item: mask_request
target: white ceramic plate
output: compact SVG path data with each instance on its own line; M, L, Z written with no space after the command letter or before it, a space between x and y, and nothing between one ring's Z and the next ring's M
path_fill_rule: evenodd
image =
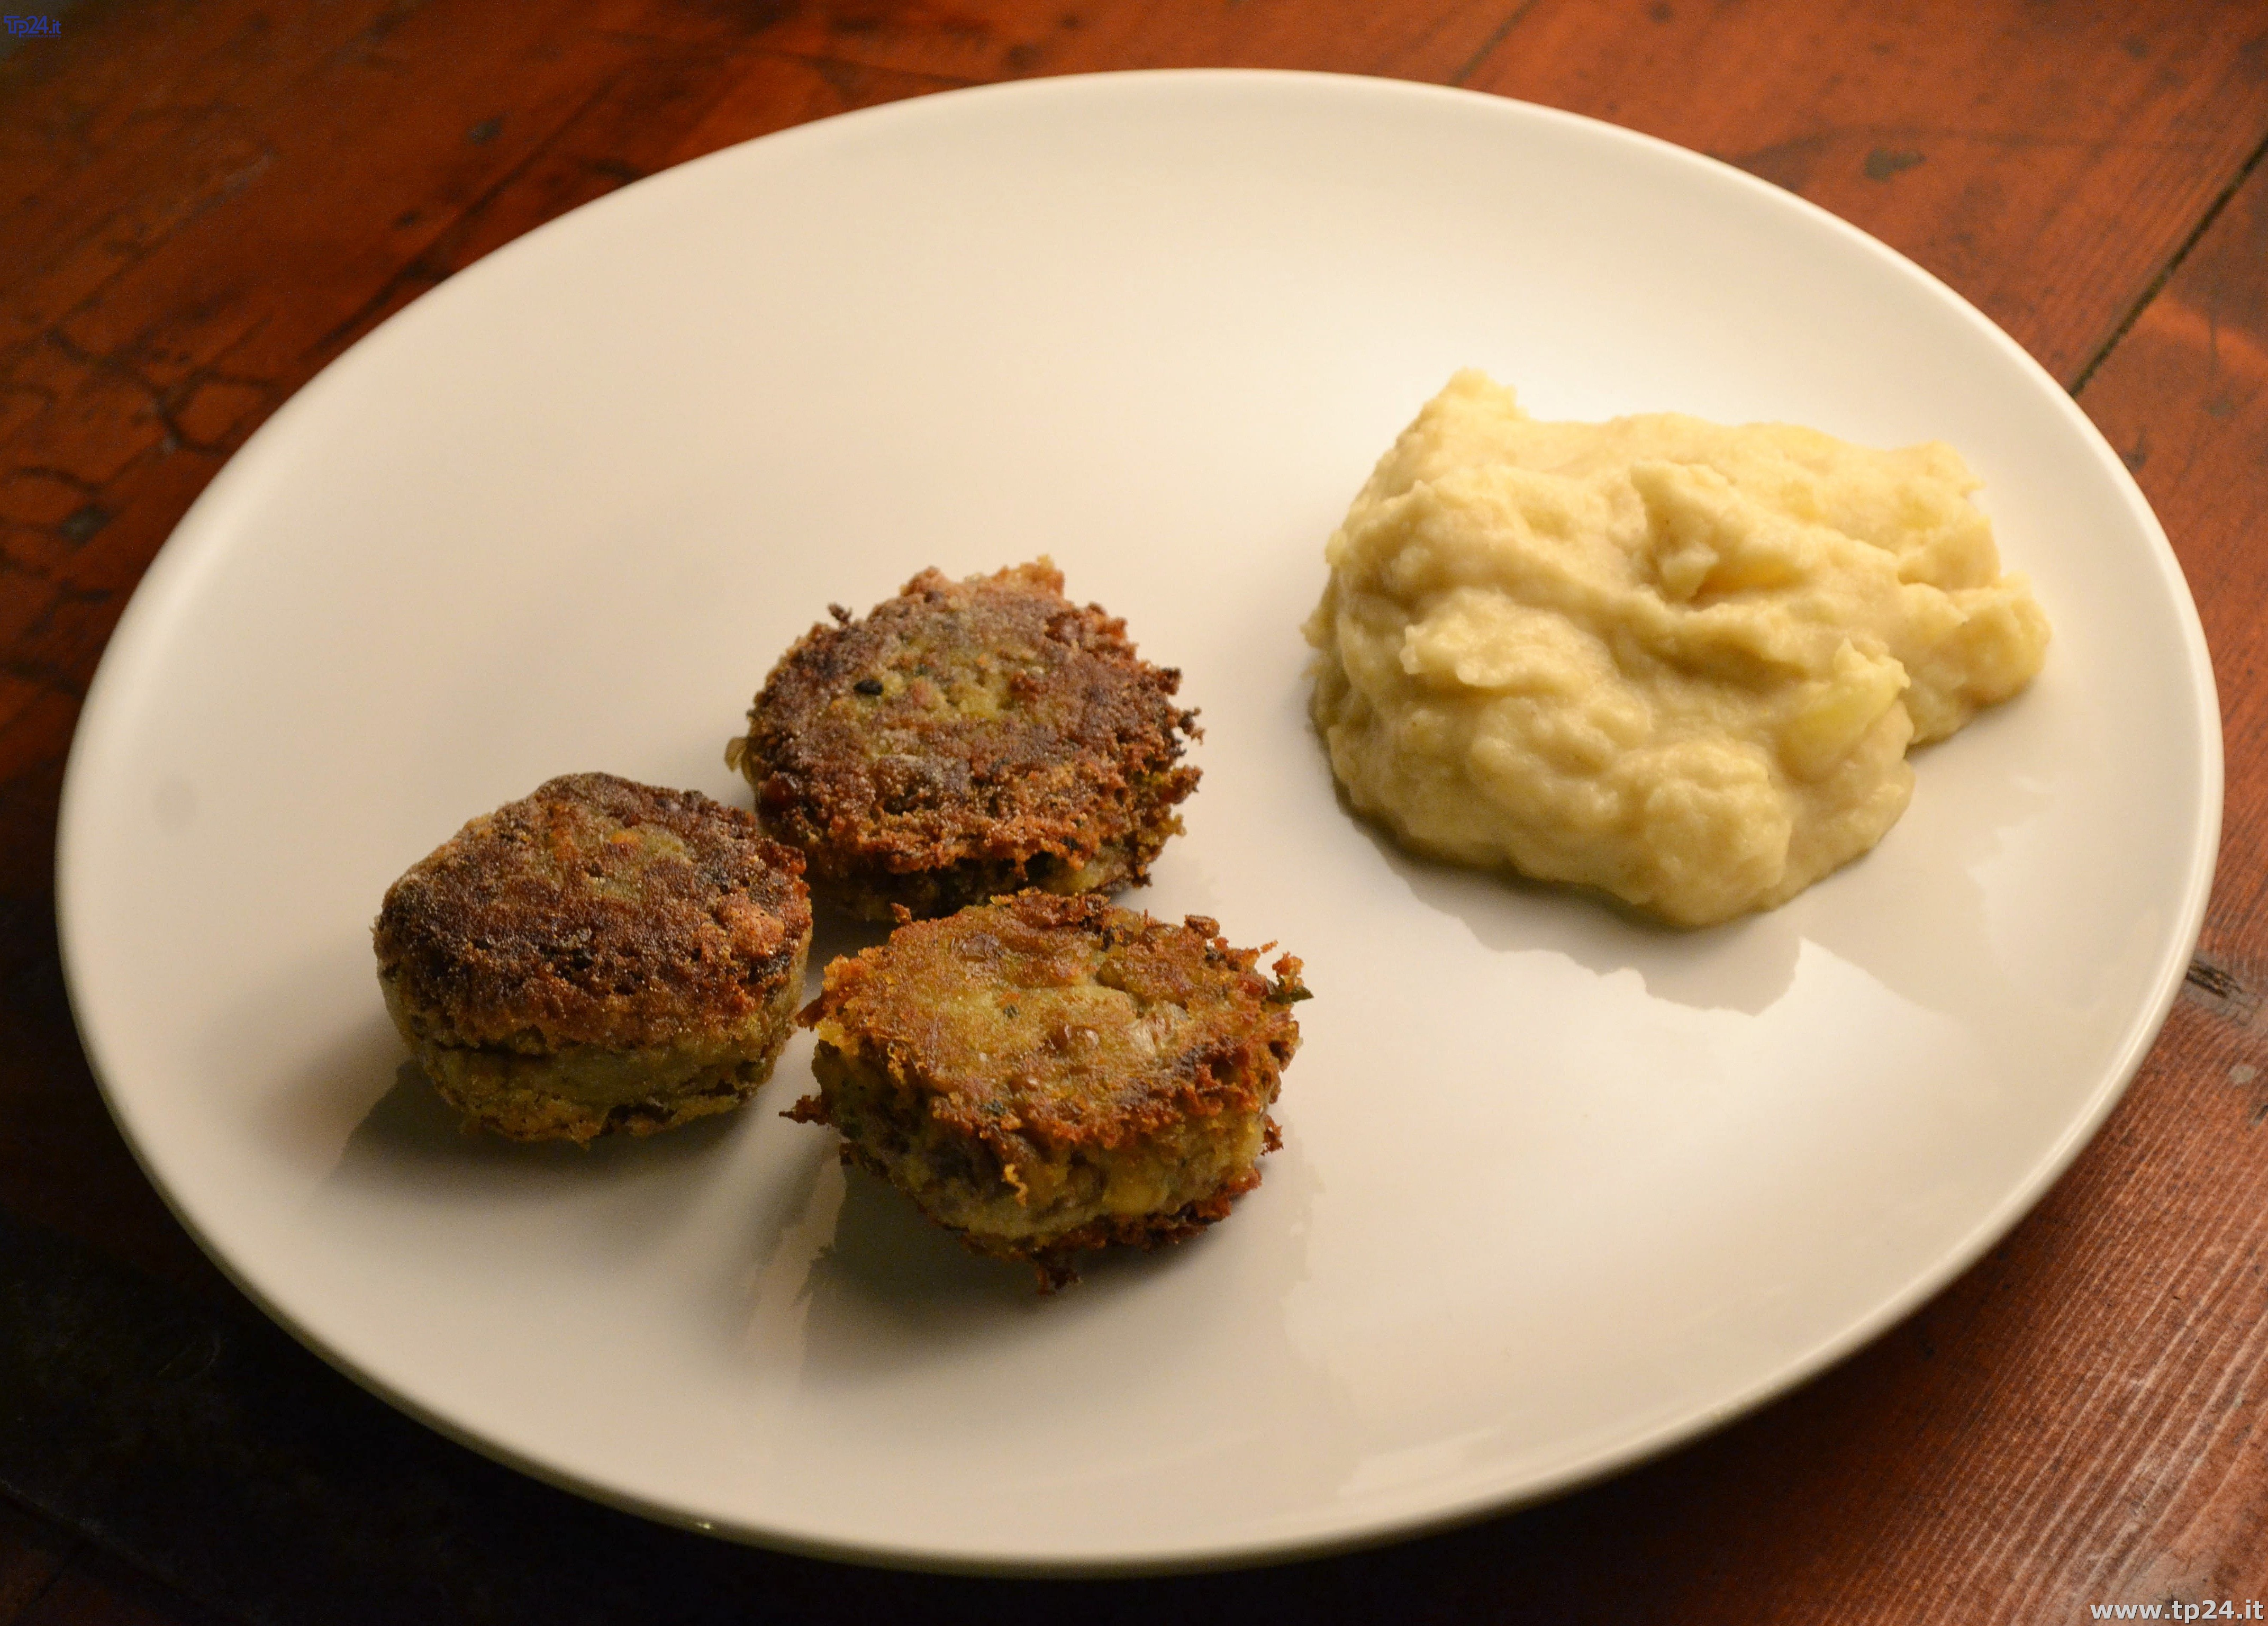
M1277 1556L1415 1528L1528 1498L1679 1441L1815 1371L1921 1301L2014 1222L2100 1123L2162 1021L2199 923L2219 822L2218 714L2196 617L2164 538L2118 462L2054 383L1972 309L1895 254L1784 193L1694 155L1584 120L1469 93L1326 77L1201 72L1056 80L940 96L799 128L666 173L533 233L417 302L289 403L210 487L149 573L106 658L71 758L59 868L63 930L81 1029L122 1126L182 1218L251 1294L312 1346L403 1408L528 1471L662 1519L821 1553L961 1567L1128 1569ZM1109 1262L1047 1302L1019 1270L967 1257L779 1111L809 1075L801 1037L754 1111L646 1143L531 1150L459 1135L401 1060L379 1001L366 929L387 883L470 817L560 772L596 767L746 802L720 751L773 658L834 600L864 610L925 565L968 574L1046 552L1185 680L1204 716L1203 786L1144 903L1301 954L1316 992L1281 1108L1287 1142L1230 1223L1171 1253ZM2057 638L2036 687L1922 758L1914 806L1876 853L1769 916L1693 935L1645 930L1582 898L1411 862L1343 813L1304 717L1302 620L1321 587L1320 545L1377 455L1456 366L1484 366L1547 417L1674 407L1723 419L1790 418L1874 444L1946 438L1979 469L2010 565L2033 574Z

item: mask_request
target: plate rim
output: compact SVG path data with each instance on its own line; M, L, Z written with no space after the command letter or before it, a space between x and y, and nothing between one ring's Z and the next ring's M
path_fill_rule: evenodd
M1283 69L1197 67L1041 76L920 94L803 122L690 159L567 211L512 240L379 323L295 390L217 470L154 554L107 641L74 727L59 798L54 876L59 946L70 1009L92 1075L136 1164L173 1216L232 1284L295 1340L366 1392L460 1445L565 1491L665 1524L800 1556L937 1574L1113 1578L1206 1571L1303 1561L1409 1540L1510 1512L1599 1481L1698 1439L1800 1386L1868 1344L1963 1274L2031 1211L2088 1145L2132 1086L2177 999L2210 902L2224 810L2225 763L2217 683L2200 617L2179 558L2132 474L2069 392L1992 318L1925 267L1821 206L1705 153L1589 115L1464 87L1373 76ZM1874 1310L1702 1410L1680 1414L1513 1489L1470 1493L1397 1517L1336 1522L1314 1534L1157 1551L1043 1556L839 1541L782 1528L719 1524L562 1469L490 1438L364 1371L261 1289L210 1238L156 1170L90 1010L83 969L95 953L79 896L92 845L89 779L143 669L155 662L164 632L232 536L217 520L311 402L339 388L343 364L430 298L503 256L519 254L566 221L759 144L771 149L838 138L844 129L947 117L969 100L1078 98L1100 86L1106 95L1133 81L1143 86L1193 84L1270 92L1280 86L1487 108L1492 115L1563 126L1768 197L1925 286L2043 390L2061 421L2111 477L2176 610L2199 741L2198 807L2187 839L2187 890L2172 913L2164 957L2089 1102L2023 1179L1941 1257Z

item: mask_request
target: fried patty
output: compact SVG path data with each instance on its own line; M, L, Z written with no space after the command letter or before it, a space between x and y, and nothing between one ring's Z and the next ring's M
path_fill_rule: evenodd
M768 832L804 854L812 886L821 898L865 919L889 920L894 905L927 917L1030 887L1065 895L1145 883L1149 864L1182 824L1172 809L1195 789L1199 772L1178 764L1197 714L1174 705L1180 674L1141 661L1118 618L1064 599L1061 574L1047 559L956 582L927 570L861 621L836 606L836 625L816 625L773 668L726 757L755 787L757 812Z
M792 1025L812 924L800 856L762 834L752 816L693 792L655 788L603 773L555 778L527 797L473 821L390 887L373 929L379 976L389 1013L438 1091L469 1120L517 1140L590 1139L610 1133L645 1134L740 1105L764 1081Z
M1152 1247L1187 1238L1228 1214L1233 1198L1260 1184L1256 1158L1279 1143L1269 1112L1300 1038L1290 1006L1307 996L1296 957L1278 957L1273 980L1253 969L1261 951L1231 949L1204 916L1174 926L1087 896L1027 892L941 920L903 923L883 945L828 965L822 994L797 1018L818 1034L814 1068L821 1088L787 1115L840 1130L843 1161L882 1175L976 1252L1035 1264L1045 1291L1074 1281L1073 1254L1120 1243Z

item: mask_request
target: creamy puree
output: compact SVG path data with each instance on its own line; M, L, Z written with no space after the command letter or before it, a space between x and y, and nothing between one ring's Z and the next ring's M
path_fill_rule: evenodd
M1484 373L1460 372L1387 452L1327 547L1330 581L1306 631L1319 652L1312 711L1348 797L1414 847L1454 860L1596 887L1683 925L1707 924L1778 904L1874 846L1906 808L1912 785L1907 747L1942 737L2022 687L2040 669L2050 630L2023 578L2001 575L1989 521L1969 499L1979 483L1944 444L1874 451L1789 425L1727 427L1671 413L1593 424L1537 422Z

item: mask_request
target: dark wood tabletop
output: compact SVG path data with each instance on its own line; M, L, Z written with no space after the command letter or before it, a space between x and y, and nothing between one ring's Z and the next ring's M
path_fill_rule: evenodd
M2268 1041L2255 1021L2268 978L2268 10L2257 0L29 0L0 43L0 1622L629 1622L1282 1618L1716 1623L2081 1622L2099 1605L2166 1603L2198 1620L2268 1615ZM2183 999L2109 1125L2033 1214L1956 1283L1861 1352L1790 1396L1667 1458L1553 1502L1426 1539L1270 1570L1138 1581L1020 1582L898 1575L746 1549L640 1522L519 1478L387 1411L278 1333L201 1255L144 1179L103 1107L75 1034L58 963L51 872L58 791L80 700L128 595L190 501L267 415L374 325L487 252L563 211L698 153L850 108L1001 78L1187 64L1296 67L1433 81L1578 111L1705 152L1822 204L1915 259L1986 311L2067 388L2132 468L2169 532L2203 616L2223 704L2228 791L2218 883Z

